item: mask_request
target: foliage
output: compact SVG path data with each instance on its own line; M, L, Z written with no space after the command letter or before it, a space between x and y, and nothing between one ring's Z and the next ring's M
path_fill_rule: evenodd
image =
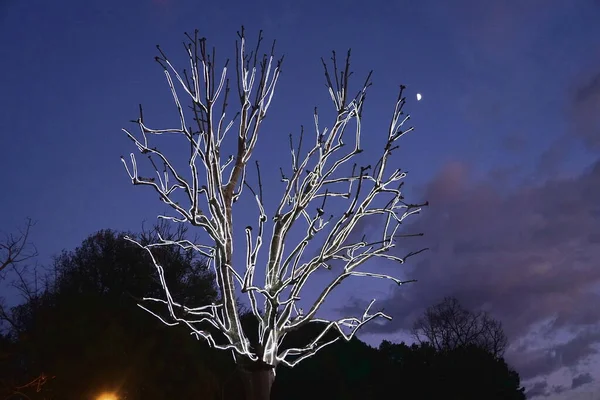
M504 360L479 347L473 345L447 350L438 350L428 343L416 344L410 346L403 344L394 344L384 341L379 349L384 360L377 372L383 382L396 382L395 386L399 398L414 400L425 400L439 398L452 398L466 400L478 400L483 398L491 400L524 400L525 396L518 374L509 368ZM385 396L382 391L379 396Z
M74 251L64 252L55 259L52 269L55 279L43 292L30 297L28 302L14 308L11 313L12 333L19 359L18 382L28 382L43 374L50 377L43 389L44 398L67 399L87 398L102 390L116 390L127 395L127 399L146 398L173 398L175 393L198 397L212 386L215 394L219 387L213 370L232 368L220 360L210 367L206 366L214 352L205 345L189 340L187 332L181 328L172 330L156 325L148 315L140 311L136 304L139 296L160 291L160 283L151 273L152 264L146 253L123 239L124 234L105 229L89 237ZM169 268L169 279L175 294L190 301L214 301L216 294L211 274L194 253L180 250L167 250L159 255ZM35 391L31 387L27 395L35 396ZM200 357L207 363L198 363ZM152 234L152 230L139 236Z
M200 399L215 400L237 400L243 398L242 383L229 356L207 346L205 342L189 340L187 330L182 327L169 328L155 323L146 313L140 312L136 304L138 294L162 290L157 278L145 272L151 265L146 253L121 238L123 233L105 230L90 236L74 251L65 251L56 259L50 271L56 273L54 282L37 295L32 292L27 302L14 308L8 316L13 318L10 336L0 336L0 399L12 395L11 400L63 399L67 400L92 398L102 390L115 390L128 400ZM395 398L413 400L442 398L524 400L518 374L508 368L504 360L477 346L467 346L455 349L439 350L426 343L412 346L383 342L377 350L354 338L348 342L337 342L292 369L279 367L271 396L272 400L337 399L354 400ZM181 250L172 253L170 249L160 260L174 275L168 277L176 295L195 301L213 301L215 296L211 274L200 264L196 265L196 276L204 276L203 281L187 280L187 272L195 262ZM323 329L324 322L313 322L286 336L286 347L300 347L312 341ZM257 322L251 313L240 311L245 331L256 332ZM331 331L321 338L325 343L337 335ZM152 235L153 229L138 236ZM259 344L254 336L253 346Z

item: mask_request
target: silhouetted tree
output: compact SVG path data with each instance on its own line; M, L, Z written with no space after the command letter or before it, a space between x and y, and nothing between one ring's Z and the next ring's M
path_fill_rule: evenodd
M203 242L160 240L153 244L138 244L151 254L160 246L177 245L204 254L214 266L220 297L217 303L202 303L193 311L180 306L176 297L165 296L171 321L187 325L195 335L232 354L244 373L248 400L268 400L277 364L292 366L342 337L349 341L361 326L377 317L391 318L380 312L371 313L372 302L362 316L324 321L321 331L301 348L282 348L285 336L305 325L319 320L316 316L334 288L350 277L386 278L399 285L405 282L389 275L358 270L368 259L383 258L402 263L416 251L402 257L389 252L401 235L398 229L405 218L420 211L423 204L406 203L401 190L406 172L388 167L399 138L413 129L403 126L410 118L402 112L406 102L402 85L392 112L389 127L381 136L379 157L361 166L357 157L363 150L361 143L362 110L370 82L370 73L354 97L350 86L350 50L344 62L339 63L334 51L331 68L323 61L326 83L334 108L331 129L324 128L315 109L314 116L314 140L303 140L303 129L296 144L290 135L291 169L288 174L281 169L282 192L274 210L266 210L258 162L256 185L252 184L247 168L257 144L260 129L267 114L281 70L282 59L276 59L273 45L268 54L260 55L261 34L255 48L249 52L243 27L236 44L235 65L239 106L229 117L229 85L227 61L222 71L218 71L215 52L207 50L205 38L189 35L186 47L190 70L179 73L162 50L156 60L163 67L176 107L179 123L172 129L150 129L140 105L140 116L135 122L140 131L139 136L124 130L143 156L150 158L151 178L143 176L134 154L130 154L131 163L123 162L133 184L151 187L175 215L161 217L176 223L190 224L205 235ZM307 303L305 312L301 312L300 293L315 270L329 268L333 259L342 265L315 300ZM179 135L185 142L184 159L171 159L150 141L162 134ZM244 188L257 208L257 224L245 227L235 224L233 209L241 203ZM253 345L243 327L238 307L238 294L247 296L251 312L259 326L258 343ZM364 218L377 215L386 219L379 230L365 235L354 235ZM245 232L246 242L234 253L246 255L242 266L233 259L236 232ZM264 281L256 282L258 260L265 248ZM236 135L234 151L224 149L227 133ZM291 231L305 228L305 236L295 241ZM207 323L219 329L221 338L214 336L205 327ZM330 342L320 340L331 331L338 333ZM156 266L160 274L164 270L157 259ZM163 290L170 292L166 282Z
M497 357L501 357L505 351L507 340L500 321L493 319L487 312L473 312L464 308L455 297L446 297L443 301L430 307L425 311L424 315L416 320L413 327L413 335L418 342L428 342L435 348L439 350L451 350L467 346L477 346Z
M30 270L27 263L38 255L36 247L29 239L31 229L35 224L29 217L24 228L19 230L17 234L13 233L4 233L4 237L0 239L0 294L2 294L3 286L9 284L3 279L7 276L6 272L10 270L13 274L16 282L12 285L19 289L26 285L25 276ZM18 351L10 331L13 327L9 309L0 295L0 398L7 398L22 389L26 390L29 386L44 380L41 376L29 381L19 380L19 376L13 372L18 366L15 358ZM20 291L28 301L31 293L27 291Z
M274 384L272 396L273 400L337 399L351 400L356 399L375 399L377 385L389 385L377 376L378 365L377 351L356 338L347 341L337 342L292 369L288 367L278 368L278 377ZM294 340L300 344L311 339L315 333L308 329L303 332L299 331ZM315 331L321 328L317 326L311 330Z
M508 367L504 360L479 347L471 345L444 350L438 350L428 343L416 344L408 346L403 343L395 344L384 341L379 348L381 362L377 364L379 378L388 385L382 385L381 390L375 398L394 398L412 400L447 399L476 400L486 399L491 400L525 400L524 389L521 385L519 375ZM394 384L396 394L390 396L389 384Z
M28 302L13 309L12 317L17 328L12 330L12 336L0 336L0 389L4 399L10 394L12 400L67 399L91 398L101 390L116 390L129 400L199 399L212 400L238 400L243 397L243 382L227 354L186 339L188 330L156 326L148 315L136 311L134 299L138 290L161 291L160 285L149 275L140 274L147 265L146 254L118 238L122 235L108 230L91 236L75 251L63 253L55 262L56 282L37 295L28 296ZM502 359L477 346L464 346L439 351L428 343L409 345L383 342L377 350L353 337L350 341L338 341L294 368L280 367L272 392L273 400L327 399L332 400L397 399L418 400L444 398L468 400L524 400L518 374L510 369ZM287 335L282 346L297 348L311 342L323 329L324 322L314 321ZM162 264L173 266L173 271L185 271L189 263L181 254L162 254ZM204 282L198 287L172 282L182 299L207 289L206 297L214 296ZM246 332L255 332L258 326L253 314L241 311L241 321ZM330 331L319 339L326 343L336 338L338 333ZM248 335L252 347L260 345L256 335ZM107 268L115 268L117 272L102 271Z
M14 380L15 376L12 370L15 368L14 361L16 358L14 352L14 344L10 337L7 335L0 333L0 398L4 398L8 396L17 384Z
M37 249L29 240L30 229L34 224L31 219L28 218L24 229L20 230L18 234L6 233L3 239L0 239L0 274L7 268L24 262L36 256L37 254Z
M233 368L230 360L216 355L216 351L188 340L187 329L170 329L156 325L151 317L138 311L137 302L145 293L158 295L163 292L159 279L151 274L154 267L147 253L123 238L124 234L104 229L90 236L75 251L65 251L55 259L52 270L56 278L40 294L30 297L26 303L13 308L11 313L13 346L18 359L13 365L19 366L11 375L18 375L17 382L29 382L41 376L48 377L39 395L47 399L72 399L93 398L101 391L117 391L130 400L140 399L195 398L216 398L220 390L220 375ZM211 302L216 300L213 278L205 263L194 252L173 248L155 253L168 270L166 277L175 296L190 302ZM181 237L185 232L170 233L159 227L138 236L142 241L159 232L164 237ZM31 386L22 389L30 397L35 399L37 387Z

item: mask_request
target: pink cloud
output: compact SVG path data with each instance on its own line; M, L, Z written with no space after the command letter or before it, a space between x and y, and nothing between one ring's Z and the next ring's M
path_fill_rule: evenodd
M485 308L502 321L509 336L515 341L526 336L541 323L550 321L540 333L547 339L568 333L575 337L567 343L540 349L522 349L507 356L526 378L547 374L562 367L575 365L594 353L593 344L600 340L600 307L600 296L597 290L600 283L600 160L587 171L573 179L556 179L536 186L522 187L509 193L493 179L478 181L469 178L468 168L460 163L451 163L430 183L424 196L432 205L407 229L426 233L419 245L432 247L405 273L407 278L419 280L416 284L395 289L391 297L382 300L380 305L393 315L394 320L388 324L366 327L376 333L390 332L410 328L416 315L445 296L455 296L471 309ZM551 358L559 352L562 358Z

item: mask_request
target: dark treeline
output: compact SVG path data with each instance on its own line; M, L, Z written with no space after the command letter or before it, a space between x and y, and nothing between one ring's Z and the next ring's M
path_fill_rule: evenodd
M130 400L177 399L243 399L242 387L230 353L209 348L207 344L190 336L189 330L182 326L168 327L136 305L142 297L162 297L162 290L146 253L122 238L123 234L105 229L89 237L77 249L61 253L47 269L45 279L21 269L14 269L18 276L16 284L26 300L19 306L0 309L3 331L0 337L0 399L57 399L66 400L94 399L103 391L119 392L121 398ZM375 349L357 339L336 343L292 369L279 367L272 394L272 399L437 399L525 399L519 376L506 365L498 347L498 325L493 325L493 341L469 340L447 336L431 338L411 346L384 342ZM218 299L212 274L201 259L182 249L164 247L157 255L166 269L169 286L175 299L190 306L207 304ZM453 300L445 300L446 307L431 308L425 318L418 321L422 339L435 330L431 325L445 318L437 327L458 332L461 328L478 326L477 321L488 321L464 310ZM290 344L307 342L319 327L311 326L290 337ZM142 241L150 241L159 230L164 235L185 235L184 231L169 233L163 225L136 236Z

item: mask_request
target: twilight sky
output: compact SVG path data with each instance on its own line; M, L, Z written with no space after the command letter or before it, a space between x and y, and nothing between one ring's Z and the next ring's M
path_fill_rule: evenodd
M132 187L118 157L136 149L120 130L135 118L140 101L152 126L175 126L178 120L162 71L153 60L159 43L180 66L185 60L181 44L183 33L198 28L222 57L232 57L236 30L244 23L251 39L262 28L267 40L277 39L279 52L286 55L283 73L254 157L271 169L264 181L273 183L267 195L278 195L277 167L288 165L287 135L303 124L311 126L313 106L319 105L324 122L332 119L319 58L352 46L356 84L372 68L374 84L367 99L363 127L367 147L381 142L400 82L408 86L408 111L417 130L402 140L394 164L410 172L404 189L407 199L428 199L432 205L407 228L427 234L399 246L413 249L428 246L432 249L398 268L398 275L420 281L398 290L377 282L355 281L336 294L328 312L353 311L374 293L395 321L367 328L362 337L375 344L382 338L402 338L402 332L423 309L447 295L457 296L468 308L484 308L503 321L512 345L506 357L526 381L530 397L554 399L585 399L600 392L600 264L600 2L596 0L424 0L417 2L371 0L211 2L185 0L83 1L0 0L0 45L3 61L0 77L1 170L5 173L0 205L0 231L15 231L28 216L38 221L32 233L43 264L63 248L72 249L92 232L103 228L137 230L164 208L149 189ZM377 229L375 220L362 228ZM413 96L422 92L423 100L417 103Z

